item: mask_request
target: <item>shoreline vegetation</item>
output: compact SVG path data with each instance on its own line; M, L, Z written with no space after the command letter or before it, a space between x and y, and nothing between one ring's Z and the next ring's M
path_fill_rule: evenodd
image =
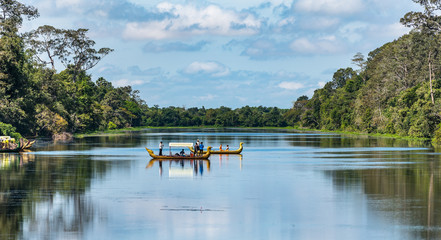
M19 32L24 20L32 20L40 16L36 8L13 0L0 5L4 17L0 19L0 97L0 135L23 136L66 138L73 136L84 136L110 130L139 129L150 127L186 127L203 126L257 128L290 128L300 130L375 136L424 141L430 140L434 146L441 145L441 76L441 26L437 15L441 10L441 0L428 1L413 0L424 7L424 12L408 12L399 22L412 29L409 33L370 52L366 58L362 53L355 54L352 61L356 69L350 67L338 69L324 87L316 90L311 98L304 96L297 98L291 109L281 109L277 107L249 106L233 109L223 106L218 108L192 107L169 107L149 106L131 86L114 87L112 83L101 77L94 79L86 72L114 50L109 48L94 49L95 42L89 38L87 29L60 29L46 24L26 33ZM63 70L54 67L63 66Z
M429 138L418 138L405 136L401 136L392 134L368 133L357 132L341 131L320 130L314 129L310 129L294 127L230 127L208 126L203 126L175 127L171 126L165 127L161 127L139 126L141 127L126 128L109 130L75 134L74 137L79 138L98 136L124 135L129 132L133 132L140 131L147 129L251 129L266 130L264 129L273 130L294 130L300 132L309 132L330 134L334 134L356 136L368 137L383 138L389 138L399 140L415 141L424 143L428 143L432 140Z

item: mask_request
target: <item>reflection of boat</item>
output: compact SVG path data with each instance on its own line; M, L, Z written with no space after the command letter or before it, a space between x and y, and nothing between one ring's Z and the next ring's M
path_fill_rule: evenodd
M146 167L146 168L150 168L155 164L153 163L157 162L161 165L159 166L162 167L162 162L167 161L169 161L171 165L172 160L173 161L175 161L184 165L184 162L188 162L191 164L195 164L196 161L203 161L206 165L208 171L210 171L210 164L211 166L210 160L206 159L195 160L191 159L151 159Z
M34 155L30 154L24 154L6 153L0 153L0 169L6 169L12 166L16 166L26 164L32 161L34 161L35 157Z
M213 154L240 154L242 152L243 148L243 142L240 142L240 147L236 150L211 150L210 153ZM189 147L190 151L193 152L194 152L194 148L193 147ZM206 153L206 151L203 152Z
M182 159L189 159L187 160L196 159L208 159L211 153L211 148L210 145L207 149L207 152L202 155L191 155L187 156L173 155L155 155L151 149L148 149L146 146L145 148L148 152L151 158L152 157L154 159L169 159L173 160L173 159L177 160Z

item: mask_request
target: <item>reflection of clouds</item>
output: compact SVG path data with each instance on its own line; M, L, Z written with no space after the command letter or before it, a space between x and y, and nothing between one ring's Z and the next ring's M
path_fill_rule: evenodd
M103 219L103 213L95 207L91 199L83 194L78 194L69 196L55 192L50 201L34 202L31 212L34 213L23 220L23 239L81 239L85 230L89 229L91 223L100 223Z

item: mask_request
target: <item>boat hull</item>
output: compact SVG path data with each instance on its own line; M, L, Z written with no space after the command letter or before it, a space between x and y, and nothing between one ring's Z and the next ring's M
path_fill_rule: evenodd
M240 146L239 149L235 150L227 150L229 151L225 150L220 151L218 150L210 150L210 153L213 154L240 154L242 152L243 148L243 142L240 142ZM189 147L189 150L194 153L194 149L193 147ZM204 155L206 152L207 151L204 151Z

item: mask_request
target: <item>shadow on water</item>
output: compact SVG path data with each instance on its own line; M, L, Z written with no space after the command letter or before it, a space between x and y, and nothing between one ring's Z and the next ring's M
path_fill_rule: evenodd
M100 215L93 202L85 194L91 183L91 179L103 176L110 166L103 161L91 161L89 157L82 156L60 157L49 157L26 153L22 154L0 154L0 160L1 164L0 173L0 239L32 238L37 239L63 239L66 235L56 235L63 233L72 237L81 233L86 226Z
M408 226L402 231L407 231L412 239L441 239L441 155L432 152L428 149L422 150L404 149L400 151L394 151L356 152L346 152L340 151L328 152L325 158L337 159L348 162L353 159L354 163L335 168L331 170L324 170L325 175L331 178L334 186L341 194L355 188L361 189L369 202L369 207L384 215L390 222L394 222L401 226ZM408 144L417 148L425 145ZM399 142L396 146L403 147L405 143ZM375 146L380 146L375 141Z

